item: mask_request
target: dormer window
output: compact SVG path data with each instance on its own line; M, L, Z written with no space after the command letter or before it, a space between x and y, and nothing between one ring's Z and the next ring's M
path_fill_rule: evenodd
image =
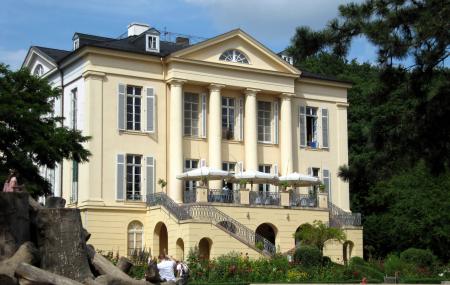
M73 50L75 50L79 48L79 38L77 38L73 40Z
M281 55L281 58L290 64L293 65L293 58L292 56L284 55L285 54Z
M238 63L249 64L249 61L247 57L240 51L235 49L231 49L226 51L220 56L219 60L225 61Z
M33 74L36 76L42 76L44 72L44 69L42 65L40 64L38 64L35 68Z
M159 35L147 34L146 37L146 51L155 52L159 52L160 50L160 42Z

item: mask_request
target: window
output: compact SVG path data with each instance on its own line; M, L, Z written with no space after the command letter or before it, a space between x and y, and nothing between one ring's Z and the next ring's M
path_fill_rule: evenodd
M225 61L238 63L249 64L249 61L247 57L241 52L238 50L233 49L225 51L220 57L219 60Z
M199 134L199 98L198 94L192 93L185 93L184 96L184 135L189 136L197 137Z
M222 138L229 140L235 139L234 138L235 115L235 99L233 98L223 97L222 100Z
M73 43L73 50L75 50L79 48L79 39L78 38L74 40Z
M76 88L71 91L71 98L70 113L71 111L70 118L70 127L75 130L76 128L77 130L77 111L78 113L77 106L77 100L78 102L77 94L77 90Z
M129 224L128 229L128 255L131 256L137 253L143 249L143 226L140 222L134 221Z
M306 107L306 132L307 146L314 148L318 148L317 131L317 124L318 120L317 113L317 108L310 107Z
M236 164L237 163L231 162L223 162L222 165L222 170L234 173L235 172ZM222 183L223 186L221 187L226 187L229 189L233 189L233 183L232 183L228 181L223 180Z
M157 35L146 35L146 51L150 51L159 52L159 36Z
M185 160L185 171L193 170L194 169L198 168L198 166L199 160L189 159L187 160ZM196 182L194 181L185 181L185 191L195 191L196 187Z
M35 68L33 74L36 76L42 76L44 72L44 69L42 65L40 64L38 64Z
M127 85L126 94L126 109L127 115L126 124L127 130L141 130L141 96L142 88L140 87Z
M79 177L78 179L79 169L79 165L77 161L73 160L72 163L72 178L71 193L70 202L72 203L76 203L78 199L78 185Z
M259 165L259 167L258 171L265 173L271 173L271 165ZM265 193L270 191L270 184L259 184L259 191Z
M271 141L271 111L272 107L271 106L271 102L258 101L257 107L258 109L258 140L259 142L270 143Z
M291 56L285 55L281 55L281 58L290 64L293 65L293 57Z
M315 177L319 177L320 168L315 168L313 167L308 169L308 174ZM317 191L319 186L317 185L316 185L309 188L309 195L316 197Z
M142 156L138 155L132 155L128 154L126 157L126 200L141 200L141 164Z

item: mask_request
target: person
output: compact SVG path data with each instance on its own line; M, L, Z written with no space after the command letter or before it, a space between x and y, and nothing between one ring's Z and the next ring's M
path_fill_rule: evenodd
M175 261L166 256L162 254L158 256L160 261L157 265L161 279L165 280L166 281L176 281L176 279L174 274L174 270L176 265Z
M186 285L188 284L189 274L189 269L187 265L181 261L176 261L177 266L176 267L178 279L178 285Z
M21 190L21 186L18 185L18 181L17 178L19 177L19 173L14 169L11 169L7 179L6 180L4 184L3 191L4 192L16 192Z

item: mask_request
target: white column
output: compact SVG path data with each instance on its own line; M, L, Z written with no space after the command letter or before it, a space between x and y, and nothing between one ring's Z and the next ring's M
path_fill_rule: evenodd
M209 167L217 169L222 169L221 142L222 138L221 127L221 89L225 85L215 84L211 84L209 87L210 91L209 106L209 114L208 137L208 157ZM221 181L211 181L209 185L211 189L221 189Z
M167 190L168 196L178 203L182 203L182 181L175 177L183 172L183 119L183 99L182 86L185 81L175 79L170 81L170 99L169 133L169 152L168 157L169 169L168 174L169 178Z
M293 155L292 132L292 99L293 94L287 93L283 93L281 96L281 119L280 150L281 166L280 171L281 175L285 175L293 172Z
M245 93L245 97L244 132L244 139L245 161L245 170L258 170L257 149L257 106L256 93L260 90L250 89L246 89Z
M336 166L336 172L340 165L348 164L348 141L347 112L348 104L344 103L337 103L337 116L336 122L337 128L337 141L336 141L338 157L338 162ZM336 179L331 181L332 195L332 202L342 209L346 211L350 211L349 192L349 183L341 180L343 179ZM329 122L334 123L331 116L329 116ZM336 177L336 173L332 173L332 177ZM330 144L332 148L334 146ZM335 180L338 183L334 183ZM329 135L330 137L331 131ZM334 186L337 185L338 187Z

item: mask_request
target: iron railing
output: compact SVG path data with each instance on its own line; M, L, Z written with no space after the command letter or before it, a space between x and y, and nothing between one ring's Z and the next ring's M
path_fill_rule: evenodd
M313 208L317 207L317 197L309 194L300 194L293 192L290 195L290 205L294 207L313 207Z
M347 212L332 203L332 202L328 201L329 216L330 226L332 227L341 228L345 226L361 226L361 214L359 213L355 213Z
M183 202L186 203L195 203L196 201L196 190L194 189L195 190L191 190L185 191L183 193Z
M207 221L228 233L249 246L258 250L267 255L274 255L276 251L275 245L265 238L216 208L209 205L200 205L196 204L184 205L179 205L175 202L163 192L147 195L147 202L149 206L160 205L164 207L179 220L185 220L190 219Z
M254 191L250 191L249 196L251 206L252 205L280 205L280 193L278 192L270 192Z
M232 203L239 204L240 202L240 191L227 190L219 189L210 189L208 192L208 202L228 203Z

